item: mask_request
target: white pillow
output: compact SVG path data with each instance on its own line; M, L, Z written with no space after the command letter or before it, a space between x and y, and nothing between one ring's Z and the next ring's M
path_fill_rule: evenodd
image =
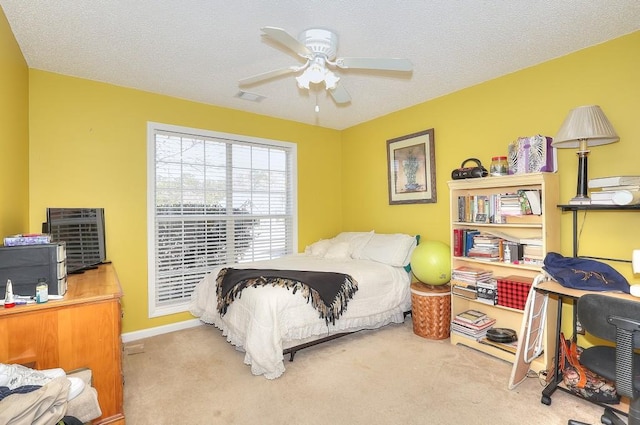
M374 232L373 230L369 232L343 232L337 235L333 240L336 242L345 242L349 243L349 255L353 258L361 258L362 254L362 251L366 245L373 236Z
M329 259L351 259L350 252L350 244L347 242L333 242L328 249L324 255L324 258Z
M327 251L332 244L332 240L322 239L310 245L305 248L305 254L323 257Z
M416 239L412 236L404 234L374 234L362 251L362 258L387 264L396 267L405 267L409 262L412 250L416 245Z

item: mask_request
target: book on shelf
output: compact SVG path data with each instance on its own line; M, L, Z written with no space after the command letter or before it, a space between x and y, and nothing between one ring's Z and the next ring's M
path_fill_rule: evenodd
M452 279L464 282L475 284L476 282L488 279L492 277L493 273L492 271L476 267L466 266L459 266L452 270Z
M491 328L491 325L483 329L477 330L465 327L458 324L453 321L450 325L451 331L456 333L456 334L464 336L473 338L477 340L481 338L486 336L487 331Z
M542 246L540 245L528 244L523 246L523 255L528 256L538 256L542 257L544 255L544 251Z
M590 194L591 203L598 205L633 205L640 204L640 190L620 190L610 191L592 191Z
M495 262L500 260L500 255L498 249L490 251L478 248L472 248L468 253L468 257L478 260L490 262Z
M612 205L610 206L616 205L612 199L591 199L590 204L593 205Z
M454 228L453 231L453 255L457 257L461 257L463 253L463 248L462 237L463 229L459 228Z
M520 240L519 238L519 243L525 246L530 245L540 246L544 245L542 239L538 238L521 238Z
M473 239L475 236L480 234L480 231L473 229L466 229L468 230L463 230L463 248L462 250L463 256L468 256L469 251L473 246Z
M617 192L615 191L592 191L589 195L589 196L592 201L613 201L613 195Z
M522 211L521 196L517 193L510 193L506 194L501 194L500 199L500 214L504 216L513 215L523 215Z
M470 323L471 324L476 323L483 319L487 317L486 313L473 309L469 309L456 315L455 318L466 323Z
M481 338L486 337L487 331L496 323L496 319L489 317L482 319L482 323L476 325L472 325L460 322L455 319L451 322L450 327L451 332L465 337L472 338L476 340L480 340Z
M477 335L465 333L459 330L454 328L452 324L450 331L451 334L474 340L479 342L483 337L486 337L486 331Z
M525 264L541 266L543 265L544 256L545 256L543 247L536 245L524 245L522 262Z
M530 190L523 190L524 194L527 198L531 213L535 215L542 215L541 202L541 190L532 189Z
M640 185L640 175L629 175L625 176L612 176L589 179L588 184L588 188L601 188L614 186L627 185Z
M485 318L480 319L474 323L470 323L463 321L456 317L452 320L452 324L454 324L460 329L465 330L468 332L479 331L484 330L492 326L496 321L496 319L488 316L483 317Z
M591 193L597 193L613 191L621 190L640 191L640 184L636 184L638 185L621 185L611 186L599 188L593 188L591 189Z
M477 295L476 286L471 284L465 285L453 284L451 290L452 294L460 296L469 299L476 299Z
M517 191L517 193L519 198L520 206L520 213L523 215L528 215L532 214L532 211L530 202L525 189L521 189Z
M544 257L530 256L524 256L522 260L522 263L526 265L540 266L541 268L544 264Z

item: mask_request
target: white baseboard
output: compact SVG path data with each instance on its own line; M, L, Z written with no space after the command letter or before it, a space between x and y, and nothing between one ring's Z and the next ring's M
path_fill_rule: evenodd
M122 334L122 342L125 343L163 334L186 329L202 325L202 322L198 319L193 319L180 322L142 330Z

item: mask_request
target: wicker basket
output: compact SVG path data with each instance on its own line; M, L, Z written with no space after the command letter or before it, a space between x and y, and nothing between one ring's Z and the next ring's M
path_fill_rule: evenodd
M413 327L414 333L419 336L430 339L447 339L450 335L451 307L451 289L449 285L433 286L414 281L411 285L412 315Z

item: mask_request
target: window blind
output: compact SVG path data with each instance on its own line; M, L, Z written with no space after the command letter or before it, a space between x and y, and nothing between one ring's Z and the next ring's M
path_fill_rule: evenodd
M156 125L151 128L149 156L153 158L153 174L150 178L150 216L153 222L150 241L150 316L156 316L185 310L196 284L216 266L233 263L270 259L294 252L295 198L295 144L201 131Z

